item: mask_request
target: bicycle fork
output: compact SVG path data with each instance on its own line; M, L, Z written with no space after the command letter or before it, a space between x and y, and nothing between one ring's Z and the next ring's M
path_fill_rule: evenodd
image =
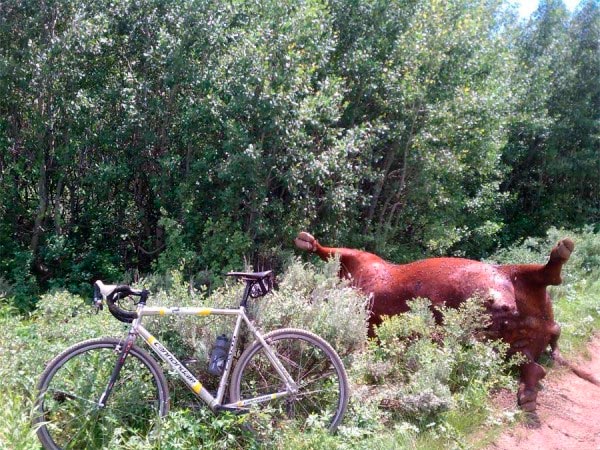
M120 353L106 388L100 397L98 402L98 406L100 409L104 408L112 390L119 376L121 370L125 363L127 357L136 340L138 333L138 328L141 322L142 317L141 313L144 307L145 303L139 302L137 309L137 318L133 320L130 330L121 347Z
M120 372L131 349L136 339L136 334L132 331L130 331L123 344L122 344L120 353L106 388L100 397L98 403L98 407L101 409L105 407L108 398L119 376Z

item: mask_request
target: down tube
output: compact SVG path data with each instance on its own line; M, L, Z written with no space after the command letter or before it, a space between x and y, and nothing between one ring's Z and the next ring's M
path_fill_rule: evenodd
M193 392L205 402L213 411L217 404L216 400L203 386L200 382L179 360L142 326L140 325L137 331L144 339L156 355L157 355L173 369L180 376Z

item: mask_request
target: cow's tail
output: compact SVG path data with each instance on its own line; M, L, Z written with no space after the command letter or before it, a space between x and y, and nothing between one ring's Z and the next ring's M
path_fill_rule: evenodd
M574 374L583 379L599 387L600 387L600 380L593 375L593 374L586 370L580 368L576 366L570 362L566 360L560 355L554 355L553 360L559 365L564 366L570 369Z

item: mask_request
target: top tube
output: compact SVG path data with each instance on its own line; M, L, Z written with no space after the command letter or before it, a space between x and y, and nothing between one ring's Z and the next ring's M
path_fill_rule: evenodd
M141 309L141 316L148 316L179 315L195 315L199 316L220 315L231 315L236 316L242 314L242 308L233 309L228 308L222 309L218 308L200 307L170 307L150 306L146 306Z

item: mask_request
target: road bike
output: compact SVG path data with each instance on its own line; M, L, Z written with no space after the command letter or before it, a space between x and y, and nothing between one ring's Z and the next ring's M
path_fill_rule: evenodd
M273 425L290 422L301 429L316 418L333 432L340 423L348 406L349 392L347 375L341 359L328 342L311 332L290 328L278 329L263 335L246 313L249 299L264 296L272 289L273 279L272 271L255 273L233 272L228 274L244 281L245 288L238 308L224 309L205 307L173 307L147 306L149 291L124 285L106 285L100 281L95 282L94 304L100 309L105 302L115 319L131 324L124 339L105 337L83 341L68 348L48 363L38 382L34 421L39 439L45 449L63 449L102 448L110 444L117 434L129 433L151 438L160 427L160 420L168 414L170 399L169 387L161 365L146 351L134 343L140 336L157 357L188 386L196 398L203 402L214 412L248 413L257 410L268 411L265 415ZM211 354L209 372L221 375L215 396L207 390L199 379L164 345L141 324L146 316L234 316L236 320L230 340L224 335ZM242 351L237 345L244 324L255 340ZM137 297L135 310L125 310L120 305L120 301Z

